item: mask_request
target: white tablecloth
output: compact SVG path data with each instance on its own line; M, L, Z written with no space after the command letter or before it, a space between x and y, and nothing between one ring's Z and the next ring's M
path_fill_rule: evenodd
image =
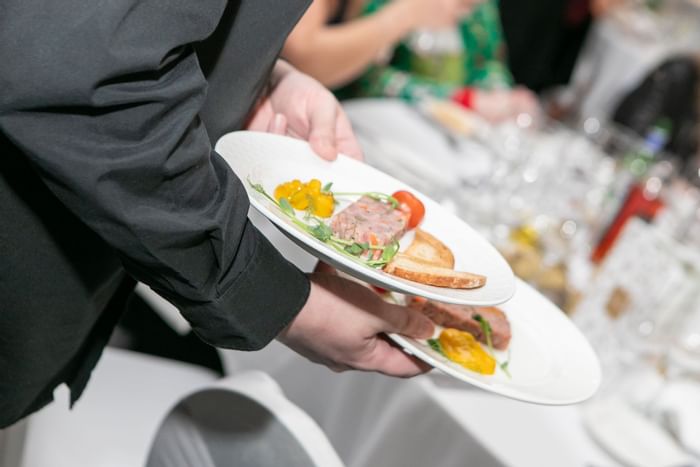
M574 406L548 407L522 403L486 393L440 374L433 374L409 380L396 379L369 373L351 372L339 374L305 360L278 343L274 343L262 351L253 353L224 351L223 356L226 370L234 374L245 369L256 368L268 372L280 385L288 398L312 416L322 428L348 467L455 467L464 466L487 467L583 467L588 466L605 467L618 465L593 443L584 430L578 408Z

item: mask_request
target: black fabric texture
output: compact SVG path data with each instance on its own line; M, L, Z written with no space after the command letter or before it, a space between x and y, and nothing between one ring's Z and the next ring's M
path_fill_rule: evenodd
M247 220L248 202L243 185L211 145L221 134L240 128L254 104L286 36L307 5L307 0L176 1L144 0L109 2L6 0L0 7L0 218L0 427L8 425L47 402L54 387L64 381L71 385L73 401L78 397L121 311L121 291L136 279L147 283L178 307L201 337L211 344L253 350L266 344L293 319L309 294L307 277L285 260Z

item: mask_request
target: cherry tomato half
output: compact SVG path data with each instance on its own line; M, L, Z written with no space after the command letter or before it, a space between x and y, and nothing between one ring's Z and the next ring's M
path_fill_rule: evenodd
M407 191L396 191L392 196L398 201L400 209L411 214L407 225L409 229L415 228L423 219L425 212L425 208L422 202L411 193Z

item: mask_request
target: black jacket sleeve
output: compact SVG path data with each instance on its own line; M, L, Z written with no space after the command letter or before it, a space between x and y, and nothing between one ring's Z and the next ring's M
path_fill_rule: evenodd
M308 278L285 260L247 220L248 201L242 184L221 157L213 151L199 113L208 88L192 46L212 33L227 2L223 1L181 2L138 1L108 2L9 0L0 6L0 131L26 154L45 183L62 202L119 253L127 270L175 304L203 339L217 346L244 349L261 348L292 320L308 297Z

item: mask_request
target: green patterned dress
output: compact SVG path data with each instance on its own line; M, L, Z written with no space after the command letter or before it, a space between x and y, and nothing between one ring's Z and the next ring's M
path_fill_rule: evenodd
M475 8L472 14L458 26L464 50L459 56L459 82L442 81L419 71L418 54L410 47L408 37L395 48L390 61L383 65L373 65L367 69L363 75L351 84L337 91L339 98L360 97L397 97L410 101L429 96L448 99L458 88L469 86L489 89L511 87L514 81L505 63L505 45L502 36L497 0L488 0ZM362 13L366 15L375 13L391 0L369 0Z

